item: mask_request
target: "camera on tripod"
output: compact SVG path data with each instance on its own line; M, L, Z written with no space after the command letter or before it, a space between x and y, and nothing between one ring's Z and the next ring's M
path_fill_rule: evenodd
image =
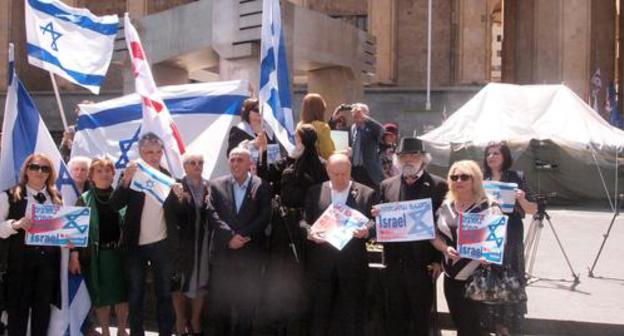
M555 192L552 192L548 193L542 193L534 194L533 197L538 206L537 213L536 212L535 216L541 216L545 213L547 204L548 204L548 200L557 197L557 193Z

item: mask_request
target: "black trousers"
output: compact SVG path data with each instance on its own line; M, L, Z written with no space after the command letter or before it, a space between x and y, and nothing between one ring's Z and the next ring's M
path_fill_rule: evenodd
M256 308L257 308L260 296L261 266L260 261L256 264L248 263L244 265L234 263L227 265L213 265L210 272L212 279L211 295L213 299L214 313L216 320L216 335L225 336L247 336L252 334Z
M366 311L366 285L367 277L365 272L361 274L357 273L339 276L336 269L327 276L324 271L323 277L313 273L309 279L310 285L308 298L310 311L309 322L309 336L339 335L344 336L359 336L364 335L364 330Z
M31 336L47 336L50 313L50 305L57 290L59 272L59 252L53 248L45 248L25 247L22 258L21 272L11 272L16 269L9 264L7 298L10 304L8 308L8 336L25 336L28 328L29 312L31 316Z
M480 324L481 318L481 303L465 298L465 293L466 281L455 280L445 276L444 281L444 291L448 307L453 321L457 329L457 336L478 336L487 335L482 329Z
M428 272L426 265L422 265L398 263L389 263L386 272L386 282L387 286L386 303L386 334L395 336L410 335L428 336L430 327L430 319L433 300L435 293L434 284L430 272Z

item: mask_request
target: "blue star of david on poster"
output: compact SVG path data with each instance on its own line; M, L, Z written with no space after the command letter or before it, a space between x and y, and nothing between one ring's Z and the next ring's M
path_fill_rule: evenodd
M500 218L500 219L487 226L488 228L488 235L486 239L486 241L492 241L496 242L498 248L499 247L500 248L503 243L504 239L501 237L499 238L496 233L496 229L504 223L504 218Z
M120 140L119 142L120 156L115 163L115 169L122 169L126 167L129 162L128 152L130 151L132 147L139 139L139 135L141 127L139 126L133 136L129 139Z
M59 33L59 32L54 30L53 22L49 22L48 24L44 26L40 26L41 31L44 36L48 33L50 34L52 39L51 44L50 46L52 50L57 51L58 51L57 41L63 34Z
M426 234L431 235L433 234L433 228L427 225L423 219L423 218L427 213L428 207L425 211L415 212L408 213L407 215L414 223L411 229L410 228L409 234L417 234L422 235Z

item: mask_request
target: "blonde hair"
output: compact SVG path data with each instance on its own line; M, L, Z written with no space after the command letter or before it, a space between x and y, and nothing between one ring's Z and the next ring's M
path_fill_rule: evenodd
M47 191L51 198L52 203L60 205L62 202L60 195L55 185L57 174L51 160L43 154L39 153L35 153L28 156L24 161L20 170L18 183L12 191L14 199L18 201L23 198L22 192L23 193L28 183L27 170L30 163L35 160L43 160L50 168L50 172L45 183Z
M466 174L471 176L473 195L476 204L488 199L487 195L483 187L483 175L479 166L475 161L469 160L461 160L453 163L448 172L447 178L447 182L449 186L449 190L446 196L445 200L449 203L453 202L457 200L457 195L453 192L453 188L450 186L454 183L450 177L452 175Z

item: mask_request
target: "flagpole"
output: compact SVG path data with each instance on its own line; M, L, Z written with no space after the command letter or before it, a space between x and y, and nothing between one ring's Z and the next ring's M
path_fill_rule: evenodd
M55 78L55 76L51 71L49 72L55 95L56 100L59 108L59 112L63 123L64 129L66 131L68 131L68 126L62 103L59 92L57 84Z

